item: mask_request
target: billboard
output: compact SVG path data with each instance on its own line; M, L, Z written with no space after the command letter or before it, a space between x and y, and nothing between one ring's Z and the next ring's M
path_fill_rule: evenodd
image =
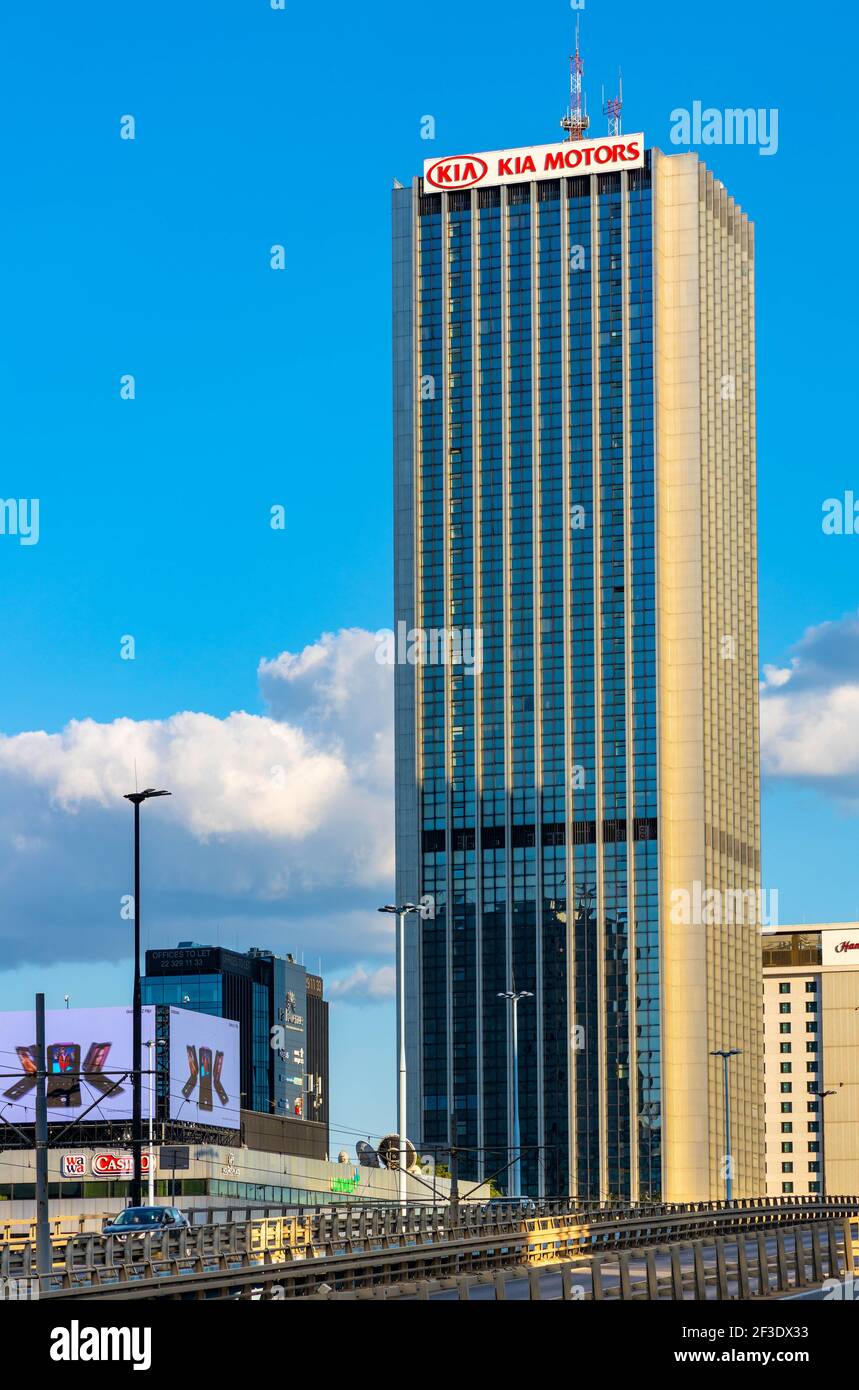
M132 1009L124 1007L46 1010L47 1111L49 1124L65 1120L128 1121L132 1116L132 1090L133 1044ZM0 1013L0 1123L31 1124L35 1122L36 1075L35 1013L31 1011ZM149 1062L145 1044L154 1037L154 1009L146 1006L142 1012L143 1064L142 1111L145 1118L149 1108Z
M239 1130L240 1126L240 1029L237 1021L170 1006L169 1015L169 1064L170 1074L169 1097L169 1118L189 1123Z
M525 180L643 168L645 144L643 133L625 136L611 136L588 140L559 142L545 145L428 159L424 163L425 190L456 191L476 187L498 186Z
M848 966L859 970L859 927L844 926L833 930L825 930L821 931L822 945L822 965Z

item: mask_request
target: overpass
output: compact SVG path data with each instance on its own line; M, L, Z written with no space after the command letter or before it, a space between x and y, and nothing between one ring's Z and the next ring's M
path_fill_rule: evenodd
M288 1214L236 1217L222 1211L187 1230L118 1238L97 1232L54 1234L52 1273L38 1276L33 1239L7 1239L0 1249L0 1274L9 1286L60 1303L68 1300L365 1298L450 1299L691 1300L782 1297L818 1288L827 1280L854 1278L859 1240L859 1197L808 1199L784 1197L682 1205L665 1204L634 1208L560 1200L539 1202L533 1215L524 1216L515 1204L432 1206L336 1205Z

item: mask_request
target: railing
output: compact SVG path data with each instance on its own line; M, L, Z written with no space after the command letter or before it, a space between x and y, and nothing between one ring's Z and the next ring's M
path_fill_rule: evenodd
M328 1286L309 1297L314 1300L383 1299L387 1300L528 1301L697 1301L787 1297L825 1286L832 1297L837 1297L844 1279L856 1279L856 1242L850 1221L777 1226L771 1234L714 1235L703 1239L611 1255L597 1254L589 1262L566 1261L551 1265L531 1264L497 1269L490 1273L468 1274L451 1279L427 1279L358 1290L338 1291Z
M0 1277L36 1282L41 1296L81 1296L90 1292L104 1297L205 1296L207 1291L229 1288L239 1296L256 1286L269 1289L276 1284L290 1297L312 1294L324 1285L347 1291L409 1279L456 1278L506 1266L525 1265L534 1269L585 1260L598 1269L600 1259L614 1258L636 1248L755 1237L778 1228L813 1228L859 1215L859 1197L805 1200L790 1198L629 1208L591 1204L555 1203L558 1210L525 1217L517 1204L449 1207L379 1207L321 1208L293 1217L206 1223L186 1230L135 1234L120 1238L100 1233L65 1235L54 1243L54 1272L38 1278L33 1242L0 1250Z

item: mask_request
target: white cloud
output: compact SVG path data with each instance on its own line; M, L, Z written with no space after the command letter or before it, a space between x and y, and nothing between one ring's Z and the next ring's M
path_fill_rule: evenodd
M789 668L765 667L761 701L761 737L763 769L768 778L793 780L815 786L852 809L859 809L859 616L852 614L837 622L830 622L808 629L797 646Z
M369 970L365 966L358 964L345 977L332 979L327 987L329 995L333 998L345 999L350 1002L375 1002L393 997L396 991L395 972L393 966L384 966Z
M388 951L390 937L375 921L375 905L389 892L393 874L393 763L391 671L374 662L374 634L355 629L326 635L303 651L260 663L259 679L269 714L235 712L223 719L187 710L161 720L71 721L59 734L36 731L0 738L0 885L7 911L7 959L80 955L80 948L110 960L127 947L127 934L118 937L118 900L128 890L131 807L121 797L134 787L135 762L139 786L167 787L173 795L142 808L145 841L143 921L171 941L179 935L214 941L220 924L226 945L255 943L354 960L359 953Z

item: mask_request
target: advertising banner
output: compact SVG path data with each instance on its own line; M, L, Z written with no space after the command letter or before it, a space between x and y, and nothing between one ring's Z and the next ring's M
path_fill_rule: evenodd
M170 1118L185 1122L236 1130L240 1129L240 1030L238 1022L171 1006L169 1014L170 1054Z
M132 1116L132 1081L133 1052L132 1011L128 1007L46 1010L46 1050L48 1123L79 1119L97 1122L130 1120ZM0 1013L0 1123L31 1124L35 1122L36 1068L34 1011ZM149 1051L144 1044L153 1037L154 1010L147 1006L143 1011L143 1059L142 1112L149 1114Z
M840 927L834 930L825 930L821 932L822 944L822 964L846 966L859 970L859 927L852 930L848 927Z
M424 191L459 191L474 187L489 187L535 179L575 176L635 169L644 167L645 136L641 133L578 141L568 141L545 145L428 159L424 163Z

